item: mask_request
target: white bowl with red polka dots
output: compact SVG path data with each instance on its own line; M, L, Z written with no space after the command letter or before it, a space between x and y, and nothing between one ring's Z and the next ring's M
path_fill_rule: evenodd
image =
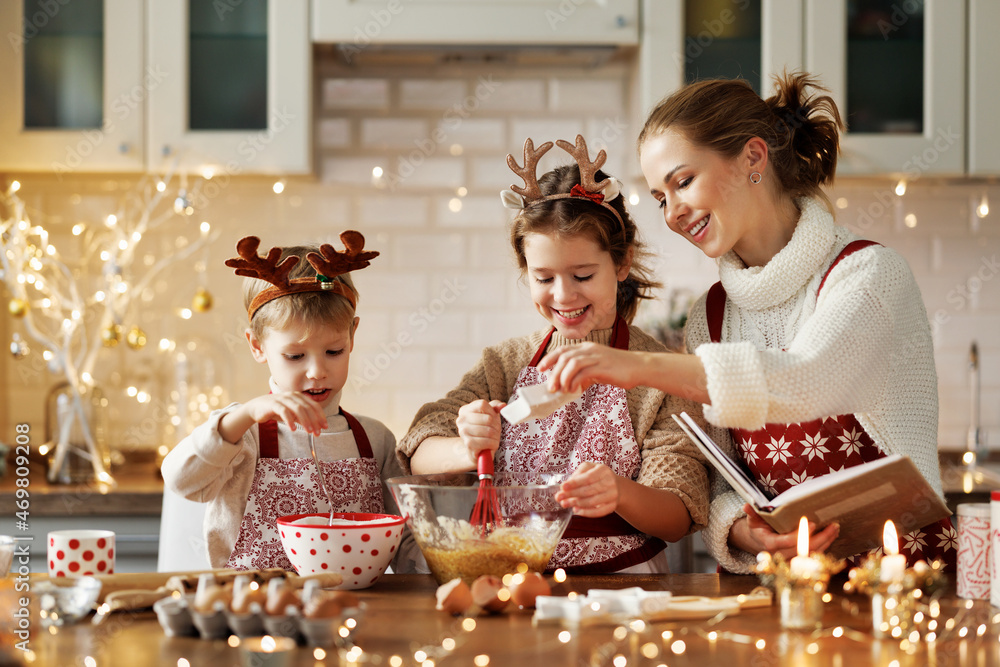
M343 583L336 588L345 590L366 588L374 584L385 571L399 546L406 519L397 515L362 513L335 513L333 526L328 525L330 513L302 514L280 517L277 521L279 533L287 556L299 574L336 573L343 577Z
M115 553L115 532L106 530L73 529L48 532L48 547L47 552L50 577L69 577L110 574L114 573Z

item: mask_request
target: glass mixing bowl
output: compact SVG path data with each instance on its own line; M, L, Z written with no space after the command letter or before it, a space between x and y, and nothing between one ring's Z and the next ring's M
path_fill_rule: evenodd
M481 488L478 476L473 473L418 475L388 479L387 483L432 573L440 584L459 577L470 583L483 574L501 575L517 571L518 565L524 562L531 571L543 573L572 515L571 509L563 508L554 497L564 476L497 473L491 487ZM500 516L496 522L484 525L472 520L476 505L491 500L490 495L495 497Z

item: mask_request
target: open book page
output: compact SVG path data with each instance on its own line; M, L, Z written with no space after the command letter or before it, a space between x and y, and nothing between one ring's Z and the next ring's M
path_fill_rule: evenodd
M788 489L770 500L769 507L776 508L794 502L811 495L818 491L842 484L857 477L870 474L893 465L904 457L897 455L888 455L883 458L863 464L828 473L819 477L810 478Z

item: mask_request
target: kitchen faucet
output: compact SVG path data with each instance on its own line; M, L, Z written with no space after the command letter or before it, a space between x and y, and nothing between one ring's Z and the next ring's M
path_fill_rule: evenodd
M983 441L980 424L980 385L978 351L977 343L973 341L970 348L969 361L970 393L970 420L967 437L967 452L963 459L969 466L974 466L985 461L988 454Z

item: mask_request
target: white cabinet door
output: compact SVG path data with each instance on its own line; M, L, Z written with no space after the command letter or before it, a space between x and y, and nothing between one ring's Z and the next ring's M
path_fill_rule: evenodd
M191 129L189 106L191 99L189 51L190 41L188 2L179 0L148 0L147 66L165 73L162 82L149 93L147 147L150 169L159 170L175 165L182 169L211 169L216 173L308 173L311 169L311 44L309 38L309 0L267 0L266 97L263 125L256 129ZM209 3L225 12L228 3ZM232 77L241 73L234 69Z
M772 76L785 70L792 71L800 69L803 61L802 0L761 0L757 3L747 3L736 0L712 3L690 3L683 0L644 0L642 11L643 18L639 54L638 80L641 114L647 114L657 102L679 88L689 79L687 70L696 70L710 77L716 75L712 69L699 67L699 61L728 40L739 41L731 35L735 26L742 26L740 33L754 32L760 35L760 54L744 60L733 60L737 51L724 52L723 58L734 72L738 71L745 79L759 78L762 96L773 94ZM688 6L699 10L698 16L687 15ZM759 20L759 26L746 26L748 20ZM751 15L751 5L755 5L759 12ZM749 53L754 49L744 47L742 52Z
M969 31L969 138L968 171L971 176L1000 176L1000 124L997 119L1000 108L1000 41L995 33L1000 25L1000 3L995 0L970 0Z
M637 44L639 23L638 0L444 0L312 0L313 41L340 44L346 49L361 49L370 44L509 44L558 45Z
M867 27L871 35L868 40L849 39L847 0L806 0L805 67L829 88L849 127L842 140L842 153L838 168L839 174L894 174L914 179L924 175L958 175L964 172L967 137L965 127L965 40L966 20L965 3L954 0L902 0L892 4L890 11L868 17ZM898 100L912 95L914 102L908 105L915 113L915 119L883 122L882 130L859 131L850 129L869 121L852 107L852 101L861 88L879 89ZM913 44L913 53L922 53L922 74L915 82L904 83L901 70L893 71L890 58L877 56L885 45L904 29L922 33L922 47ZM899 64L913 64L913 59L897 54ZM852 65L860 76L849 80L849 70ZM870 49L872 56L865 60L863 49Z
M0 171L54 171L60 173L79 171L138 171L144 168L144 149L143 142L145 98L156 77L143 69L143 4L134 0L103 0L103 34L92 37L91 46L100 43L103 48L103 72L88 71L72 49L62 50L44 47L41 54L56 73L50 90L58 119L40 126L26 119L26 50L33 40L80 39L62 29L57 36L48 33L61 20L66 23L65 3L45 3L25 17L23 1L0 1L0 24L7 36L5 48L0 48L0 80L7 83L9 96L0 107ZM73 117L80 97L92 99L100 109L99 116L81 122Z

